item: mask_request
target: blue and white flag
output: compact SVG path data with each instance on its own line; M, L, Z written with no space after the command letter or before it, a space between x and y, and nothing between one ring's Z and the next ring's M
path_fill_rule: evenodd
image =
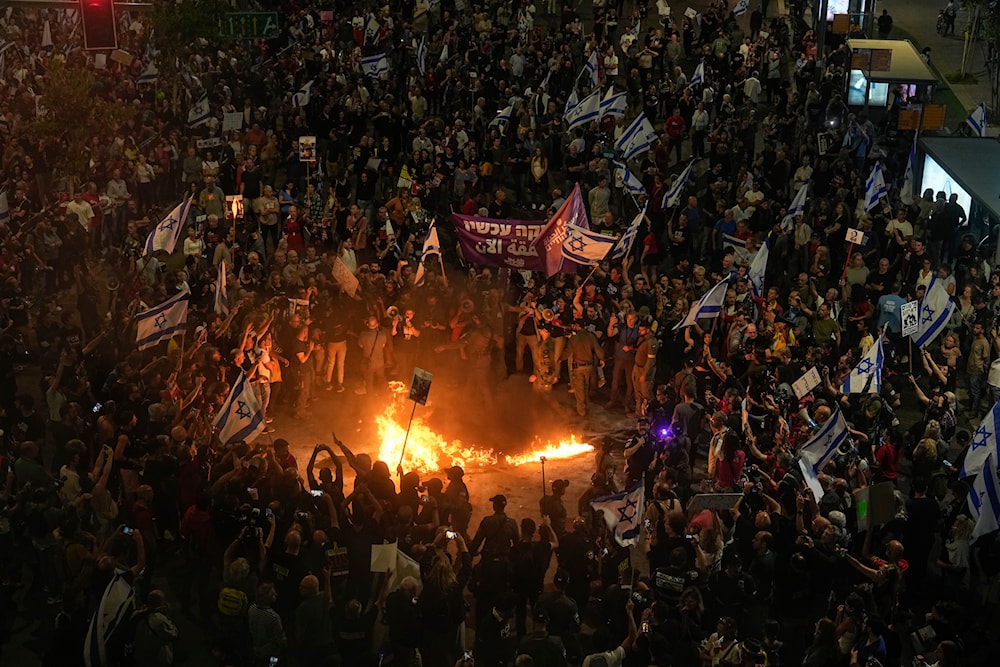
M838 447L848 439L849 435L847 424L841 411L839 410L831 416L815 435L803 446L799 452L803 459L810 463L815 471L820 471L825 463L836 453Z
M872 393L879 394L882 386L883 352L883 337L881 334L865 355L853 369L843 384L842 390L844 394Z
M219 264L214 301L214 312L225 317L229 315L230 311L228 296L227 278L226 265L224 260Z
M10 214L7 194L5 191L0 193L0 224L8 224L10 221Z
M564 120L566 124L566 131L570 131L577 127L585 125L593 121L600 119L601 113L601 94L600 90L596 90L565 114Z
M917 193L917 184L915 178L916 150L916 135L914 139L903 176L902 183L899 194L901 202L907 205L911 205L914 197Z
M937 280L936 274L931 280L920 303L919 320L919 330L911 336L913 343L922 348L929 344L944 330L951 318L955 308L955 303L947 292L943 284Z
M615 168L622 174L622 183L625 190L634 195L646 194L646 190L641 180L627 168L626 164L616 161L613 162Z
M173 253L177 243L181 236L186 225L192 199L189 197L176 206L162 221L157 224L147 237L143 255L149 255L161 249L169 254Z
M674 181L664 195L662 201L662 207L665 209L674 207L678 205L685 191L686 186L691 177L695 161L693 159Z
M625 117L628 108L626 92L614 93L614 89L609 89L605 97L601 102L600 109L602 118L606 116L619 117Z
M137 323L137 335L136 340L137 346L140 351L154 346L162 340L167 340L183 330L187 320L188 308L190 293L185 290L176 294L157 306L137 314L135 318Z
M770 236L768 237L763 244L757 251L748 269L747 276L755 297L762 300L764 293L764 279L769 257Z
M513 105L509 105L498 112L497 116L489 123L488 127L500 126L500 130L501 134L505 133L513 112Z
M613 531L617 543L622 546L631 546L637 544L640 538L643 518L645 513L644 482L640 481L632 489L620 493L599 498L589 501L592 509L601 513L609 530Z
M981 471L987 458L992 454L994 463L1000 459L1000 446L998 446L998 434L1000 434L1000 401L998 401L984 418L973 435L960 472L958 477L963 478L971 476Z
M879 163L876 163L871 172L866 182L864 213L869 213L877 207L882 197L886 195L887 191L881 166Z
M219 439L223 445L240 441L250 443L265 430L265 419L257 398L250 383L241 371L238 378L231 389L227 398L213 421L213 426L217 429Z
M986 136L987 118L985 103L980 103L972 112L969 116L966 121L973 130L976 136L982 137Z
M108 647L114 633L132 618L136 611L135 593L130 576L125 576L125 570L115 570L112 579L105 588L96 610L91 618L85 640L83 656L86 667L104 667L109 664Z
M542 89L547 91L549 86L552 70L548 69L544 78L539 85Z
M616 238L589 231L570 223L566 226L567 234L562 244L562 253L563 257L579 264L593 266L605 258L617 242Z
M704 83L704 59L702 59L696 67L694 72L689 82L688 87Z
M150 62L144 70L136 80L137 85L157 83L158 77L158 69L154 63Z
M436 227L436 223L432 221L424 242L418 266L415 273L414 284L418 286L422 284L425 273L425 263L428 257L437 256L440 258L441 246Z
M304 107L308 106L311 100L311 90L315 80L310 80L299 89L292 97L292 103L294 107Z
M599 69L598 52L596 48L594 48L585 64L583 71L581 73L581 77L585 73L589 73L593 87L597 87L599 84Z
M364 35L363 40L365 45L374 44L377 40L381 31L381 26L376 19L374 15L370 13L367 18L364 30Z
M0 54L4 54L7 50L15 46L15 42L11 40L7 40L0 37Z
M740 16L744 14L748 11L749 4L749 0L738 0L733 10L733 16Z
M628 161L640 153L648 149L653 140L658 136L654 128L647 118L644 113L640 113L631 123L615 144L615 148L622 152L621 161Z
M611 259L615 260L619 260L627 256L630 251L646 217L646 210L644 207L635 217L623 235L619 240L612 251Z
M794 227L794 220L796 216L805 214L805 210L808 193L808 180L799 189L790 205L786 211L786 215L783 219L781 225L782 230L789 231Z
M574 84L574 87L570 95L567 100L564 111L564 123L567 114L575 107L579 104L579 100L577 91Z
M970 541L974 543L980 536L988 534L1000 528L1000 482L997 475L997 460L992 454L987 457L982 468L970 491L968 501L970 509L976 521Z
M672 329L676 331L694 325L699 319L711 319L716 318L720 315L727 291L729 286L728 281L724 279L708 291L696 302L692 305L689 313Z
M207 93L205 91L189 110L188 119L189 126L196 127L208 121L211 114L211 109Z
M172 255L186 225L192 199L189 197L176 206L161 222L157 224L147 237L143 254L148 255L160 250Z
M426 37L422 36L416 50L416 58L419 71L421 75L426 75L426 58L427 52L426 41Z
M361 62L361 72L366 75L374 78L378 78L389 70L389 64L385 53L381 53L363 58Z

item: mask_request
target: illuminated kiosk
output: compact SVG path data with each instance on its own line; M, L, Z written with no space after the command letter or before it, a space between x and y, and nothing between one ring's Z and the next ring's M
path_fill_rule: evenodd
M938 79L912 43L907 40L849 39L847 43L850 54L846 96L846 104L852 107L868 106L872 109L885 109L892 101L894 90L898 90L905 104L920 102L928 103L933 101Z

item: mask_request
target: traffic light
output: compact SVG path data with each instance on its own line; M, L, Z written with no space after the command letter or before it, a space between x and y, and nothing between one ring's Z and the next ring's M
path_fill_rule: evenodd
M116 28L116 22L114 8L114 0L80 0L83 25L85 49L91 50L114 49L118 47Z

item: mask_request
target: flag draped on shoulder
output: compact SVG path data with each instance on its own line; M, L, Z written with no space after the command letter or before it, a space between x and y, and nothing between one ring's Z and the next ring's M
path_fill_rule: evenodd
M759 249L751 262L747 273L747 277L750 283L755 297L759 299L763 298L764 292L764 279L769 257L770 243L770 237L768 237Z
M204 92L189 110L188 117L188 124L192 127L196 127L208 121L211 114L211 109L207 93L208 92Z
M315 80L310 80L292 96L292 104L296 107L305 107L309 105L311 98L311 90Z
M612 252L612 260L619 260L627 256L632 247L646 216L646 210L644 207L635 217L621 238L615 246Z
M843 384L842 389L844 394L880 393L882 384L883 354L883 338L881 334L865 355L853 369Z
M567 131L571 130L588 123L600 119L601 113L601 94L600 90L596 90L578 104L565 113L564 119Z
M662 207L666 209L674 207L678 205L683 194L686 186L692 174L694 163L693 159L671 185L664 195L662 202Z
M227 279L227 274L225 261L223 260L219 264L214 301L214 312L225 317L229 315L230 311L228 296Z
M648 148L657 135L655 129L644 114L640 113L632 122L615 144L615 148L622 152L621 160L627 161Z
M985 103L980 103L972 112L969 116L966 121L972 129L976 136L982 137L986 136L987 118Z
M176 206L162 221L157 224L147 237L143 255L149 255L161 249L169 254L173 253L177 243L181 236L186 225L192 199L189 197Z
M800 450L800 455L817 471L821 470L824 464L836 453L839 446L848 440L849 434L848 428L842 412L838 410L823 425L820 429Z
M562 253L564 257L581 265L593 266L605 258L617 242L616 238L610 237L584 229L573 224L567 224L567 234L562 246Z
M950 320L955 309L955 303L947 292L943 284L934 275L920 303L919 318L919 327L916 333L911 335L912 342L922 348L933 341L945 328Z
M264 416L252 387L244 374L240 372L239 377L233 385L226 400L220 409L214 420L213 425L218 431L219 440L224 445L234 442L251 442L265 430Z
M971 476L981 471L987 458L992 454L994 465L1000 458L1000 446L998 446L998 433L1000 433L1000 401L998 401L984 418L973 435L960 472L958 477L963 478Z
M361 62L361 69L362 73L370 77L377 78L389 71L389 62L384 52L363 58Z
M183 330L187 320L188 308L190 293L182 290L162 303L136 315L137 329L136 343L139 350L147 349L162 341L167 340Z
M422 250L418 266L414 277L415 285L419 286L423 281L425 273L425 263L428 257L435 256L440 257L441 249L438 233L436 227L436 223L432 222L425 239Z
M641 531L643 517L645 512L644 483L640 481L634 488L620 493L599 498L590 501L591 507L596 511L600 511L609 530L613 531L617 543L622 546L630 546L638 543Z
M688 314L672 328L676 331L693 325L700 319L712 319L720 315L728 287L728 280L722 280L707 292L696 302L692 305Z
M997 473L997 460L992 453L986 459L983 467L969 492L968 503L976 522L972 532L970 542L974 542L980 537L1000 529L1000 484Z
M876 163L871 172L866 182L864 209L864 213L870 213L879 203L881 199L887 192L881 165Z
M121 656L109 656L109 645L116 630L123 629L123 624L131 620L136 610L134 589L125 573L116 571L111 580L105 588L97 608L90 621L84 644L84 662L87 667L106 667L112 660L117 663Z

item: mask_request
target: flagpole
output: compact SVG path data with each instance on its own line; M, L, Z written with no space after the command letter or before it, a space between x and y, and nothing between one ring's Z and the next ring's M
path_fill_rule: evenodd
M397 466L397 471L400 477L402 477L402 464L408 442L408 438L417 405L417 401L414 400L412 409L404 439L401 451L399 462Z
M846 279L846 275L851 259L855 243L851 242L849 248L847 255L847 259L845 263L844 268L840 282L841 289L845 284Z

